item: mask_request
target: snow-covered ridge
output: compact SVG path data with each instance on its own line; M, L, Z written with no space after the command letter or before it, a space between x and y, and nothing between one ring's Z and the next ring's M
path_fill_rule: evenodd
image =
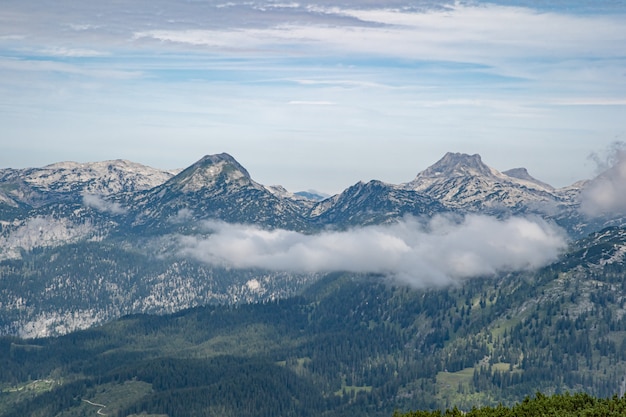
M490 167L483 163L479 154L469 155L465 154L448 152L443 158L427 169L419 173L413 181L409 182L413 189L420 190L426 189L433 183L443 180L448 180L460 177L478 177L500 183L514 185L549 192L554 191L553 187L532 177L525 168L517 168L502 172Z
M15 207L20 203L36 207L56 201L79 197L84 194L105 195L127 192L136 192L153 188L163 183L173 177L175 173L149 167L144 165L124 160L112 160L108 161L86 163L70 162L62 162L49 165L41 168L9 169L0 170L0 202Z
M451 208L468 209L473 211L487 209L518 209L524 206L546 212L551 211L558 205L572 206L580 192L580 188L573 186L563 189L557 189L530 176L525 168L517 168L503 173L484 164L479 155L469 155L457 153L447 153L441 160L417 175L415 179L402 185L406 188L426 194Z
M125 160L112 160L107 161L87 163L67 162L55 163L39 169L32 170L24 179L24 181L41 189L60 191L73 191L82 184L84 192L96 194L108 194L149 189L161 184L172 177L172 173Z

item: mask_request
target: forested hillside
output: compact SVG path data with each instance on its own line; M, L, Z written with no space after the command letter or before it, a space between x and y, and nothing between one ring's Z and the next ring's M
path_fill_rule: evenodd
M483 405L513 404L538 391L548 394L579 390L603 398L623 393L626 370L626 337L624 264L620 257L622 229L608 229L574 245L569 255L542 270L467 281L454 287L420 290L396 284L374 275L330 274L308 287L300 296L266 303L199 307L167 316L133 315L109 324L55 338L25 340L7 337L0 340L0 416L79 416L97 412L96 404L105 405L108 415L126 415L143 412L176 416L209 415L263 416L290 415L351 416L355 415L388 416L396 410L434 410L455 407L464 410Z

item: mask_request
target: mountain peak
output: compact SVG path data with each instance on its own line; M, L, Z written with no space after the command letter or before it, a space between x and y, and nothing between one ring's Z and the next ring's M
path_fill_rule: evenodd
M470 155L461 153L455 153L449 152L444 155L444 157L421 173L420 176L434 177L447 176L447 177L464 175L478 175L493 176L493 170L484 164L479 154Z
M173 178L171 181L177 183L183 192L192 192L207 187L212 187L218 184L235 185L235 186L248 184L252 182L251 178L247 170L230 155L226 153L210 155L208 154Z
M218 153L220 154L205 155L193 165L206 165L217 164L225 162L238 165L242 169L244 168L236 161L234 157L227 153Z
M536 179L530 175L526 168L520 167L521 168L516 168L501 172L510 177L530 182L541 186L550 189L554 188L548 184Z

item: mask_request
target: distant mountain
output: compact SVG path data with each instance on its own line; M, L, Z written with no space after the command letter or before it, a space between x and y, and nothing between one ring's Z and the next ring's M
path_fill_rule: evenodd
M274 185L265 187L273 194L280 197L289 199L296 200L305 205L313 205L316 201L320 201L324 199L323 197L305 192L306 193L299 192L293 193L289 191L280 185Z
M543 188L550 189L554 188L550 185L538 180L529 174L526 168L520 167L521 168L516 168L508 170L501 172L505 175L509 177L518 179L530 182L535 184Z
M124 203L132 206L131 212L134 216L133 226L145 226L151 229L159 228L169 223L183 220L186 222L206 219L221 220L232 223L245 223L296 230L307 230L307 223L302 214L302 203L274 192L252 180L248 172L231 156L227 154L205 156L205 157L162 184L147 191L138 193Z
M125 160L114 160L101 162L87 163L65 162L53 164L40 168L14 169L0 169L0 204L7 204L13 206L20 204L37 207L61 201L80 201L83 194L107 195L128 192L135 192L152 188L163 183L174 175L170 172L159 170Z
M360 182L350 187L340 194L323 201L314 206L309 215L311 219L322 225L333 225L340 228L387 223L396 221L406 215L431 217L435 214L447 211L443 205L428 196L415 191L373 180L367 183Z
M321 201L326 199L331 196L314 190L307 190L309 191L304 191L296 192L295 195L314 201Z
M524 169L510 170L508 175L489 167L483 163L479 155L469 155L457 153L447 153L442 159L417 175L415 179L405 184L405 188L425 194L452 209L459 209L468 211L494 214L501 213L520 213L535 212L541 214L572 209L576 203L575 196L560 191L531 177Z
M506 217L512 215L537 215L563 226L574 239L608 226L619 224L623 219L587 219L577 211L583 182L556 189L533 178L523 169L499 172L483 163L479 155L448 153L439 161L419 174L410 182L395 185L374 180L355 184L337 195L320 200L316 196L292 193L280 186L265 186L254 181L246 169L228 154L208 155L180 172L163 171L122 160L79 164L70 161L35 169L0 169L0 334L46 335L62 333L109 320L124 314L140 312L165 313L207 303L240 303L246 301L266 301L296 293L316 279L316 275L209 267L180 253L180 243L201 241L214 233L205 223L218 221L252 226L265 230L280 229L307 234L397 222L408 215L426 219L442 213L458 214L476 213Z

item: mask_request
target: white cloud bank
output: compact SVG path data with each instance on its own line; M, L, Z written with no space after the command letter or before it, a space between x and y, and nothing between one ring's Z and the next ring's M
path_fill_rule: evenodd
M252 226L211 222L206 224L213 233L205 238L179 236L180 253L211 264L235 268L254 268L298 272L323 272L340 271L382 274L417 287L448 284L465 278L494 275L499 272L537 268L553 262L566 245L565 234L558 228L542 220L514 217L504 220L499 220L488 216L470 215L459 221L441 215L425 223L409 217L396 224L358 228L346 231L335 231L309 235L283 230L265 230Z
M621 215L626 214L626 148L624 144L620 143L616 143L612 152L606 163L598 160L598 156L593 156L600 167L608 167L604 172L588 183L581 195L581 211L588 216L593 217L608 215Z

